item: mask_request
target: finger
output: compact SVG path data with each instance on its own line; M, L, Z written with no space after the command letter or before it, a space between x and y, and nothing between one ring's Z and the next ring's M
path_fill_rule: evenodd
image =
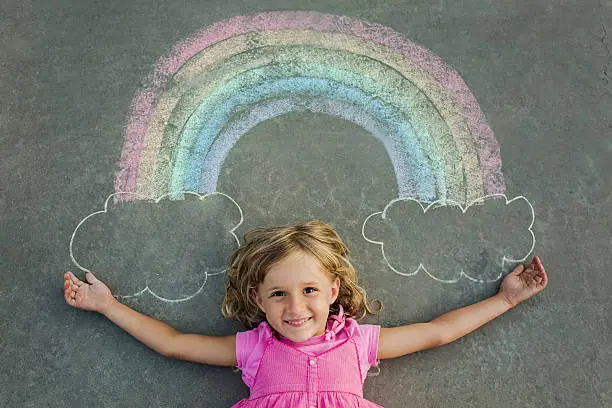
M537 275L541 277L546 276L547 274L544 270L540 270L538 266L538 269L536 271Z
M70 303L70 301L72 298L71 293L73 292L69 289L65 291L64 296L65 299L67 303Z
M538 286L544 286L546 283L546 273L539 270L535 270L537 271L534 271L534 275L533 279L537 282Z
M537 266L537 269L543 272L545 272L545 269L539 257L537 256L535 256L532 261L533 264L534 262Z
M93 273L89 272L87 272L86 275L86 281L87 279L88 283L93 284L98 281L98 280Z
M536 278L539 276L539 272L535 270L531 269L530 269L528 274L528 278L532 281L535 282Z
M75 275L71 273L70 280L71 278L72 283L76 284L76 285L80 286L84 283L82 281L78 279Z
M539 271L535 271L535 274L533 278L533 282L535 282L535 286L538 291L539 291L545 287L547 282L545 274Z
M536 273L537 272L532 269L526 269L522 275L521 276L521 277L526 284L531 287L536 285L535 276L536 278Z
M533 273L533 269L527 266L524 266L524 269L520 276L524 279L528 278Z
M66 278L72 280L78 280L78 278L73 273L69 271L70 272L66 272L65 277Z
M548 277L546 272L545 271L541 271L540 275L538 275L542 278L542 282L541 284L542 288L545 288L547 286L548 282Z

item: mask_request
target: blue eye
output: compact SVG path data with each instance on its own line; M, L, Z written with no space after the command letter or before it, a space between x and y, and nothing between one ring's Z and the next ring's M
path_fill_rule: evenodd
M270 297L277 297L284 296L285 294L285 292L283 291L275 291L271 293Z
M316 292L319 289L312 287L309 287L305 288L303 292L306 294L308 294Z

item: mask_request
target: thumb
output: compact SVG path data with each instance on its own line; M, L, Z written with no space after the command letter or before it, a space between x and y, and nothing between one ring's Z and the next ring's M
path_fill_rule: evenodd
M510 274L516 276L520 275L524 270L525 268L523 264L518 264Z
M98 280L92 272L87 272L86 275L86 279L88 283L93 284L97 282L98 282Z

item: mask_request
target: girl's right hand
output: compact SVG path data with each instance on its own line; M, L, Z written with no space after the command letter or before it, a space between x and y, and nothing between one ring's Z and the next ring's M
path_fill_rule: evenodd
M103 282L99 280L90 272L86 272L86 279L88 283L81 281L71 272L64 273L64 297L67 303L71 306L85 310L94 311L102 313L115 301L109 288Z

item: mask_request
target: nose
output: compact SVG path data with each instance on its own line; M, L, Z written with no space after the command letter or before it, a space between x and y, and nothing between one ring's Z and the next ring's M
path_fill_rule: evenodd
M301 314L304 309L304 304L303 299L299 296L289 296L288 299L288 305L287 305L289 313L293 316L297 317Z

